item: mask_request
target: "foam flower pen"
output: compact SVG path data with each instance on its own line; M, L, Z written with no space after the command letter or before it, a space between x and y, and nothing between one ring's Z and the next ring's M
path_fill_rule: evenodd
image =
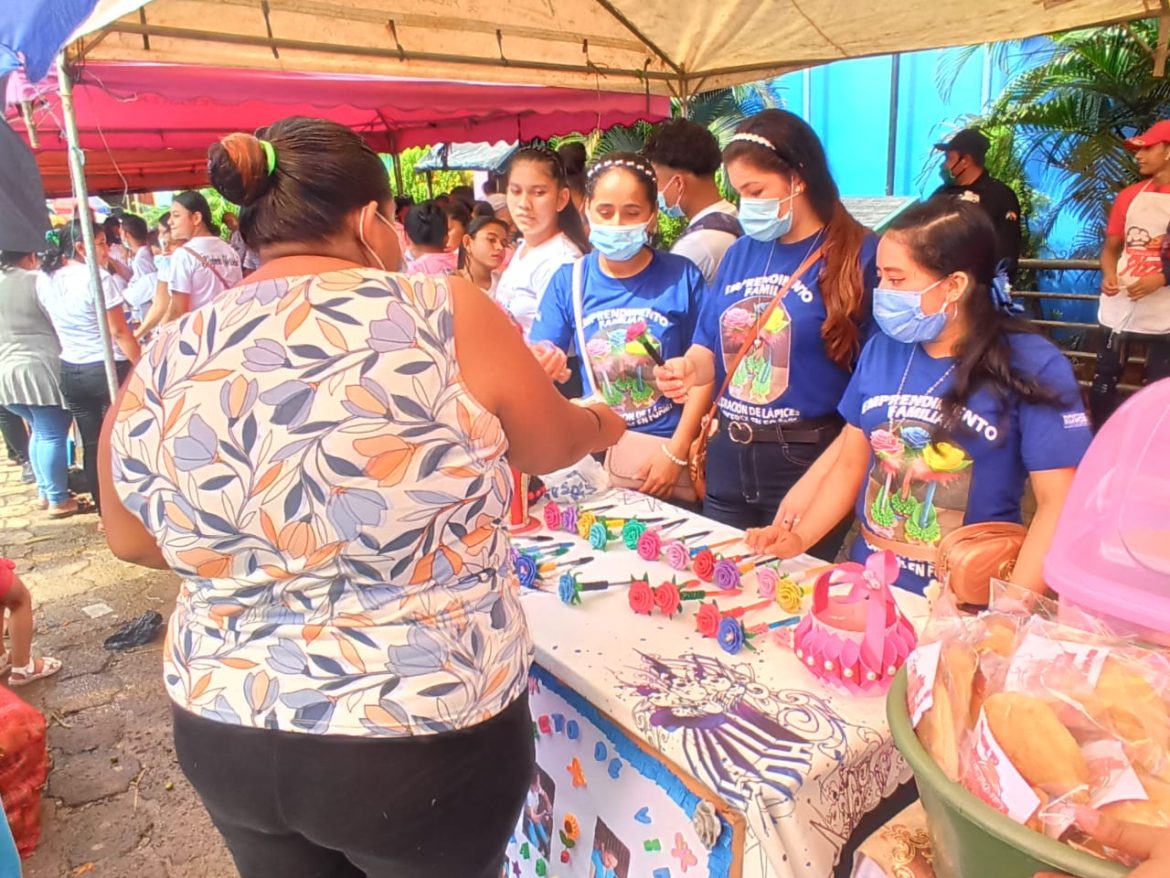
M706 551L710 554L712 550L739 542L739 538L734 538L709 546L700 546L692 549L688 547L686 540L707 534L698 534L672 541L666 544L663 549L663 554L667 564L678 571L686 570L691 564L691 559ZM714 558L712 554L711 561L711 572L713 576Z
M650 615L655 607L670 618L680 611L683 602L693 600L701 600L712 596L707 591L687 589L685 586L698 584L695 580L683 583L681 588L677 581L664 582L656 587L650 587L648 575L644 574L642 578L634 580L631 586L630 605L634 612L643 615ZM651 599L647 601L647 589Z
M748 555L719 559L715 564L713 578L716 585L720 588L726 590L732 590L740 587L742 575L751 572L758 567L760 563L748 561L754 556Z
M762 597L773 598L786 612L793 613L799 612L802 606L804 597L809 592L788 575L781 573L772 566L760 566L756 571L758 593Z
M514 561L514 569L521 586L528 589L535 588L538 577L538 571L536 561L528 554L521 552L515 554Z
M664 527L647 530L639 539L636 550L641 559L650 562L661 560L665 547L676 543L663 543L661 534L678 524L683 523L686 519L681 519ZM710 530L684 536L676 542L685 553L685 541L697 539L710 535Z
M721 611L713 600L710 604L702 604L696 616L696 627L699 634L706 638L717 637L720 626L725 619L735 620L750 612L771 606L772 600L765 600L752 605L740 607L725 611Z
M582 592L604 590L610 587L611 583L604 581L582 582L577 575L570 573L565 573L558 579L558 594L563 603L572 606L579 605L583 602L581 596Z
M628 328L626 334L626 344L639 344L658 367L665 366L665 361L655 344L654 339L650 336L647 323L641 320Z
M716 634L716 639L722 649L733 656L745 648L752 651L756 649L752 642L756 638L777 629L795 624L800 620L799 615L769 623L765 623L747 628L741 620L726 615L720 622Z

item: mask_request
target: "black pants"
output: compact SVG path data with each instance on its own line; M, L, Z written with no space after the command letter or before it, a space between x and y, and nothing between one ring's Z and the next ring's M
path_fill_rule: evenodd
M22 418L0 405L0 429L6 448L7 459L12 463L23 464L28 461L28 446L29 436L27 427Z
M100 499L97 474L98 444L104 417L111 403L104 363L77 365L61 361L61 392L76 424L81 439L83 458L83 469L87 488L92 494L95 504L100 510ZM124 381L132 367L128 361L119 361L116 365L119 383Z
M242 878L500 878L507 843L515 828L536 768L532 727L526 693L501 713L484 723L453 733L397 739L304 734L234 726L197 717L175 706L173 710L175 745L180 767L195 788L231 852Z
M746 529L771 525L784 497L823 451L833 443L841 428L824 430L824 438L818 443L786 444L764 442L742 445L733 443L723 426L712 440L708 448L707 491L703 506L703 515L735 528ZM842 523L808 551L811 555L830 562L835 561L852 524L852 516L848 516Z
M1145 343L1146 361L1142 383L1146 385L1170 376L1170 334L1154 335L1115 332L1106 327L1101 327L1095 373L1089 396L1089 403L1094 427L1098 430L1120 405L1118 387L1124 372L1133 342Z

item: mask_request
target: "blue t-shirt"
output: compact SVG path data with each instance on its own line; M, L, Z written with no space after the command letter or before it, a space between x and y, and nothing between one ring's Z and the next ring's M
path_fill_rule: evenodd
M953 358L932 359L920 346L900 343L879 332L867 344L839 408L847 421L864 432L871 445L869 470L855 508L863 529L852 550L852 559L862 561L874 551L889 549L897 553L902 569L897 585L921 593L932 578L936 546L943 537L961 525L997 521L1020 523L1025 480L1030 472L1078 466L1092 436L1072 367L1056 346L1041 336L1016 332L1009 336L1013 372L1031 378L1061 400L1059 404L1024 403L1012 396L1002 399L983 387L969 399L950 438L935 439L932 432L943 416L941 400L953 384Z
M834 414L850 378L850 371L834 363L828 356L820 333L827 314L818 277L824 265L823 258L809 268L792 287L756 337L755 350L743 359L719 404L724 418L764 425L787 424ZM728 249L703 308L694 341L716 355L716 387L722 386L728 366L735 360L757 318L764 312L789 277L812 251L813 238L793 243L764 243L743 236ZM877 238L871 235L864 240L860 253L864 286L867 292L877 285L875 261ZM868 304L860 330L862 342L868 337L872 323Z
M654 251L650 264L637 275L627 278L612 278L601 271L596 252L584 258L582 306L586 352L581 355L582 379L587 392L592 386L625 420L631 430L669 438L679 423L682 407L660 394L653 377L655 362L640 343L627 335L632 325L645 324L651 342L665 360L684 355L691 343L705 289L702 273L685 257ZM531 342L548 341L566 351L577 337L572 296L573 265L565 265L554 276L544 296L530 335Z

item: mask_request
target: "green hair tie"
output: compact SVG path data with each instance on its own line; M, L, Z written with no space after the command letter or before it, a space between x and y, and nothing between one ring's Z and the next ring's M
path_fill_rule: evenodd
M276 152L274 146L267 140L260 139L259 142L266 156L267 172L269 176L276 170Z

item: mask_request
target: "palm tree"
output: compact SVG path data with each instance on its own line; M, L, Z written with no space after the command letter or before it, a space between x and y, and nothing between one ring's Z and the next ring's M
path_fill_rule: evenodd
M688 100L685 106L677 99L672 101L672 113L676 118L684 116L709 128L723 146L734 133L737 127L746 118L766 108L783 106L783 98L773 80L703 92ZM595 132L584 139L591 158L617 151L640 152L645 146L653 127L649 123L640 122L632 126L616 126L605 132Z
M1170 79L1153 76L1157 21L1152 19L1132 23L1074 31L1052 36L1045 59L1012 79L980 123L992 131L1009 135L1012 142L1001 153L1018 171L1039 159L1061 172L1065 186L1061 207L1079 220L1084 231L1077 242L1079 250L1096 252L1100 245L1100 235L1117 192L1137 178L1136 166L1123 141L1170 114Z

